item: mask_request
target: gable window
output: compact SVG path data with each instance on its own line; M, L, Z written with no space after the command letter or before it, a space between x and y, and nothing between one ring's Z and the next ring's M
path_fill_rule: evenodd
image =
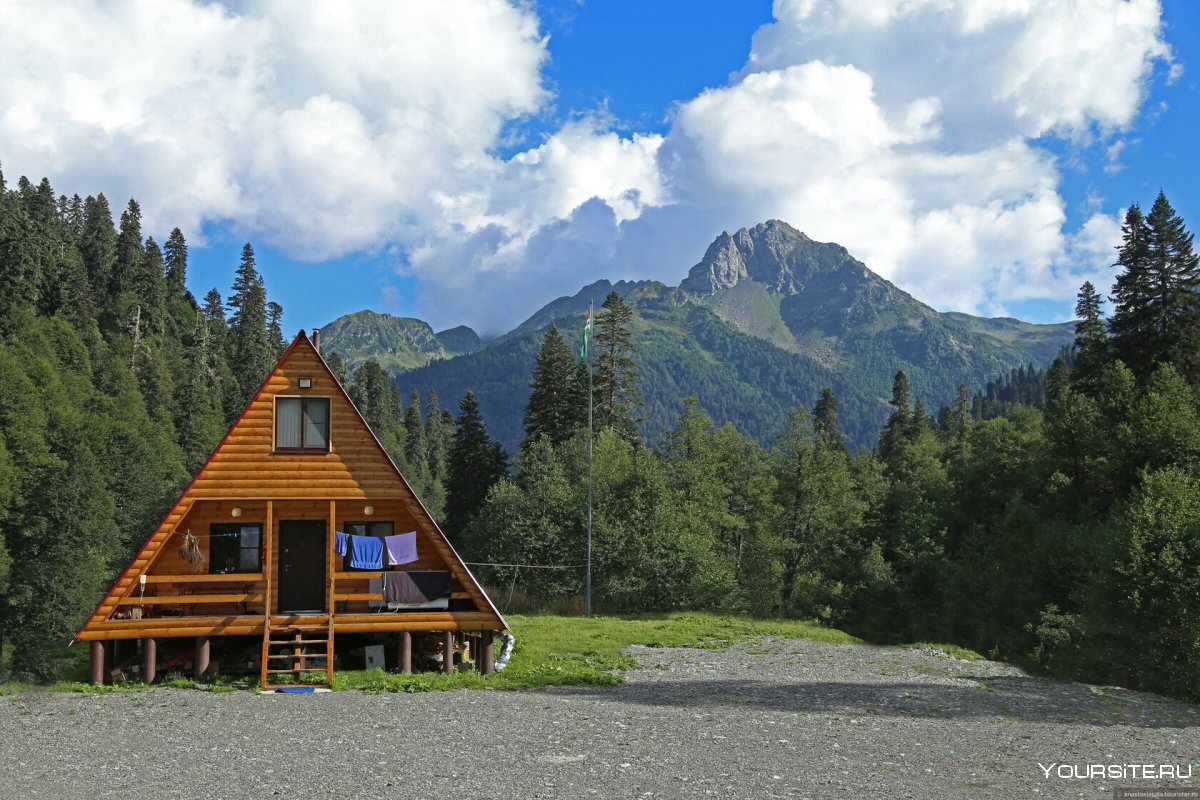
M220 523L211 525L210 533L209 567L212 574L229 573L255 573L261 571L261 524Z
M345 525L345 531L352 535L383 537L392 535L394 532L394 521L372 521L370 522L347 522Z
M322 452L329 452L329 426L330 404L329 398L312 397L277 397L275 409L275 450L304 450Z

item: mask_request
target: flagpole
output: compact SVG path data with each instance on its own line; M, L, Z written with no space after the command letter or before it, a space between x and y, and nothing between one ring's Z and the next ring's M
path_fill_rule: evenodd
M590 340L586 356L589 376L588 393L588 487L587 510L587 563L586 586L586 615L590 617L592 613L592 536L593 514L593 488L592 484L593 470L593 391ZM588 320L592 323L594 301L590 301ZM587 337L590 339L590 330Z

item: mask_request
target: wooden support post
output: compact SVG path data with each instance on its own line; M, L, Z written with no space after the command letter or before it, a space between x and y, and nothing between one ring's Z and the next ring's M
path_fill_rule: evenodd
M443 671L447 674L453 674L454 670L454 631L446 630L443 634Z
M336 519L337 509L335 500L330 500L328 513L326 553L325 557L326 567L325 583L326 593L325 604L326 612L329 616L331 623L335 612L335 606L333 597L335 589L334 566L334 552L337 528Z
M493 674L495 665L494 656L494 632L489 630L481 633L481 642L482 646L480 655L478 659L479 667L482 674Z
M142 641L143 649L143 659L142 670L144 683L148 684L152 684L156 678L157 646L156 639L152 638L147 638Z
M210 663L210 642L209 637L196 637L195 643L193 663L194 667L194 677L197 679L202 678L208 670Z
M407 675L412 673L412 636L410 631L402 631L399 635L399 661L401 672Z
M266 500L266 513L262 544L262 559L261 570L263 574L265 586L264 597L264 618L265 632L270 626L270 619L273 602L272 593L274 588L272 577L272 573L274 562L273 554L274 548L273 544L274 536L273 500Z
M105 653L107 643L101 640L92 640L90 644L89 682L94 685L104 684Z

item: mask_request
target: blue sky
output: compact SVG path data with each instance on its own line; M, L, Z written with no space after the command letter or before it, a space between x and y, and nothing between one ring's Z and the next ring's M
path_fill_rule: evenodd
M361 307L420 317L440 328L466 322L487 334L504 331L551 299L599 278L654 278L676 284L718 233L778 216L820 240L840 241L875 270L936 308L1055 321L1069 318L1075 288L1088 278L1106 287L1121 209L1134 200L1148 206L1161 187L1193 229L1200 216L1196 185L1200 16L1195 3L1105 0L1000 6L977 0L952 5L818 2L544 2L531 6L484 0L426 8L375 0L300 13L278 0L223 6L175 0L141 4L54 6L8 0L2 11L27 34L0 56L0 157L7 175L48 176L58 192L106 193L115 208L136 196L157 239L179 224L192 244L189 285L199 297L214 285L226 294L244 241L253 242L271 297L284 305L286 328L315 327Z

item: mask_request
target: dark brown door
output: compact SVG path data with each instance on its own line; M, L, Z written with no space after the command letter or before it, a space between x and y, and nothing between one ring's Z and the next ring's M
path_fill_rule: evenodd
M279 565L278 610L282 612L325 612L326 530L327 522L318 520L281 521L279 525Z

